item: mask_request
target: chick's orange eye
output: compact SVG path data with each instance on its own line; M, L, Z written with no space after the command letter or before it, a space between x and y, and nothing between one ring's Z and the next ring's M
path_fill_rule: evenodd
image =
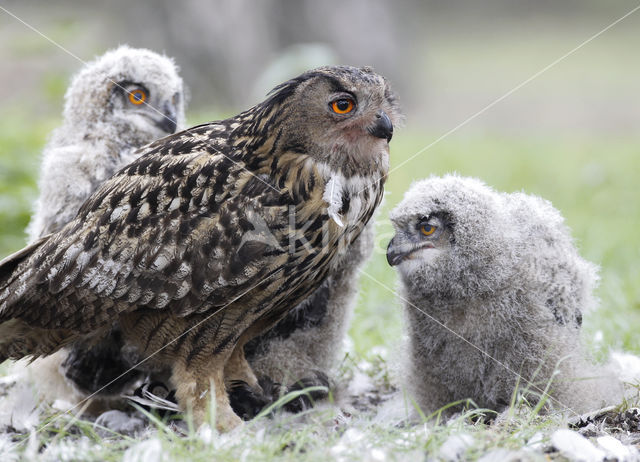
M353 100L346 98L342 98L334 101L331 105L333 111L338 114L345 114L349 113L353 110L354 106Z
M129 93L129 100L132 104L137 105L144 103L147 97L147 96L146 92L140 89L137 89L130 92Z
M420 230L423 235L428 236L432 235L435 231L436 229L436 227L431 225L425 224L427 225L421 225Z

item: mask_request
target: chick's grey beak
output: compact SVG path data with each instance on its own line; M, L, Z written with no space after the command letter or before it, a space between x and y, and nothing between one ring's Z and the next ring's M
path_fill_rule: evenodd
M156 124L160 129L169 134L175 133L177 126L177 122L176 113L172 105L168 104L164 104L162 115L158 114L158 118Z
M389 142L392 138L393 132L393 125L390 119L387 114L383 110L379 110L376 115L376 120L374 124L368 127L368 132L372 135L376 137L385 139Z
M397 238L398 237L394 236L388 245L386 255L388 264L393 267L397 265L402 262L406 254L406 252L400 248L400 247L397 243Z

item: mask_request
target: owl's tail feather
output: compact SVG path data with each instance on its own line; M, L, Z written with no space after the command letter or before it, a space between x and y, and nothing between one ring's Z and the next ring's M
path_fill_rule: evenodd
M68 344L77 338L77 333L66 329L46 329L32 326L19 319L12 319L0 324L0 363L7 359L20 359L30 355L32 359L51 354Z

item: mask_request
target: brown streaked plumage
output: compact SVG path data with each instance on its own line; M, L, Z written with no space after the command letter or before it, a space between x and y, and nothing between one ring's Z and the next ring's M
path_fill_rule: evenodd
M251 418L280 398L282 393L312 386L325 386L328 390L315 392L310 397L304 394L288 402L284 407L288 412L297 412L314 405L316 401L329 397L329 388L335 397L339 390L335 388L339 362L339 355L343 353L344 341L353 313L359 282L359 271L374 249L374 216L353 243L345 250L339 262L328 275L323 284L291 311L276 325L247 343L244 350L249 363L258 377L265 393L260 394L241 383L233 384L230 394L231 404L234 410L238 409L243 418Z
M219 429L230 429L240 422L229 406L225 383L240 379L257 388L257 380L244 358L242 345L271 326L319 286L337 260L336 255L357 237L381 200L388 163L388 145L398 113L395 100L385 80L367 68L329 67L310 71L277 87L267 100L233 118L198 126L143 147L142 156L102 185L82 206L77 217L62 229L5 259L0 265L0 359L45 355L74 340L97 337L118 319L128 342L133 342L144 356L160 351L153 359L170 367L180 407L193 410L197 423L205 420L209 388L213 384Z
M59 230L76 216L79 209L99 185L141 154L137 149L161 137L172 134L184 128L186 99L183 82L172 59L145 49L135 49L125 45L109 51L83 67L74 77L66 93L62 125L55 130L43 151L39 182L39 195L28 229L30 242ZM132 372L114 382L115 378L132 366L127 355L129 348L123 344L119 330L116 325L102 342L78 342L30 365L34 381L42 396L47 400L63 399L73 404L101 388L102 405L111 406L110 400L131 389L145 376L140 371ZM92 410L100 410L99 406L92 406ZM145 100L136 99L132 96L137 95ZM61 386L52 387L54 381Z

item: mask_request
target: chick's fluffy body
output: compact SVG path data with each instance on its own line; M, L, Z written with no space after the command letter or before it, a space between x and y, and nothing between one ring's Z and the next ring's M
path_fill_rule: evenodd
M375 224L372 219L351 246L347 248L333 271L328 275L323 284L284 318L279 324L247 344L247 358L257 374L271 379L282 384L313 376L313 371L320 371L330 375L335 370L338 358L343 349L346 332L349 325L356 299L359 277L358 271L370 256L373 250L374 230Z
M581 258L561 214L546 200L522 193L499 193L478 180L451 175L441 178L435 177L415 183L390 215L396 229L417 229L415 223L435 213L444 217L450 240L445 248L431 249L415 258L408 258L398 266L409 338L408 385L424 412L432 412L453 401L471 399L480 407L502 411L509 404L518 380L521 392L527 391L530 400L536 401L551 379L556 366L561 373L552 379L550 405L578 412L599 406L620 390L606 371L592 366L586 357L579 338L583 313L596 304L593 292L598 280L596 266Z

